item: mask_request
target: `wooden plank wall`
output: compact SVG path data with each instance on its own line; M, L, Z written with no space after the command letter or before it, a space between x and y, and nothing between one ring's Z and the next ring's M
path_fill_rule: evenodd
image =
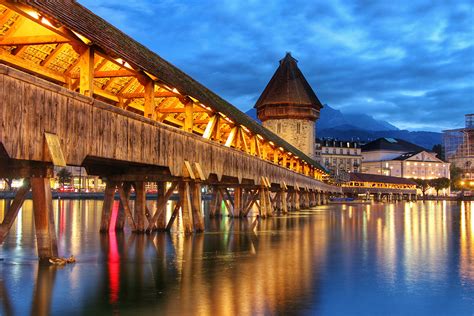
M182 176L183 160L199 163L206 174L215 173L219 178L226 176L252 180L258 185L262 176L268 177L272 183L279 184L283 181L290 186L306 187L317 190L336 192L341 192L340 188L328 185L274 164L249 155L243 152L163 124L84 96L20 71L0 64L0 116L1 120L0 139L10 157L14 159L43 161L43 133L48 132L58 135L68 165L80 166L88 156L166 167L170 169L172 176Z

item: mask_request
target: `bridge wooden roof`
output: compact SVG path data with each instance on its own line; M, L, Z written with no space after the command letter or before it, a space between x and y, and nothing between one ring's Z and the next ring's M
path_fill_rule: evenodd
M156 80L172 87L182 94L196 99L204 105L208 106L248 129L252 133L259 135L287 151L292 153L299 158L324 173L328 171L305 154L265 128L182 71L104 20L73 0L53 1L42 1L20 0L18 1L3 1L3 3L13 5L26 5L41 13L56 27L66 26L65 34L85 41L90 47L94 47L112 57L122 59L131 65L134 69L138 69L148 75L154 76ZM73 31L68 34L67 29Z

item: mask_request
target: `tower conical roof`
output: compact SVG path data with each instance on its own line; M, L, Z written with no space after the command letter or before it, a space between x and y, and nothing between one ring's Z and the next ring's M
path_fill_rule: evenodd
M322 105L311 87L300 70L297 65L297 60L292 57L290 53L287 53L285 57L281 60L278 68L257 101L254 107L258 109L268 105L272 106L279 105L311 107L318 111L322 108Z

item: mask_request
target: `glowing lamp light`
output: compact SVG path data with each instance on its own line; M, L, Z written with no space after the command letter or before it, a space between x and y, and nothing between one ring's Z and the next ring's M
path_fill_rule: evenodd
M41 19L41 23L47 25L51 27L54 27L50 21L43 17Z
M460 181L460 185L465 185L465 182L464 181Z
M40 17L39 13L33 10L25 10L24 12L30 16L35 19L39 19Z

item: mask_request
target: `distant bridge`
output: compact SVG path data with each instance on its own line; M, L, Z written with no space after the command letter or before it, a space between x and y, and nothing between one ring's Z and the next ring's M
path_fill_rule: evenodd
M358 173L350 173L350 180L346 182L342 185L342 189L345 195L352 196L365 195L368 197L373 196L375 200L380 201L383 199L390 201L408 199L406 200L416 199L416 183L412 180L403 178L370 174Z
M44 260L58 255L52 212L50 180L53 176L53 166L84 166L89 174L103 177L107 182L102 213L101 231L109 231L114 193L118 190L122 204L115 228L121 230L127 221L134 232L168 229L181 210L185 233L204 230L201 197L202 184L212 189L211 216L219 215L220 205L224 203L232 217L246 216L255 205L261 217L271 216L275 211L285 212L326 203L329 194L342 194L341 188L323 183L328 174L317 162L266 129L179 70L74 1L68 0L53 3L45 1L0 1L0 74L0 162L0 178L25 178L26 182L10 205L0 228L0 243L4 239L15 219L28 191L32 190L39 258ZM158 187L157 209L148 211L145 200L145 186L146 182L156 182ZM177 188L179 197L170 222L166 222L165 212L166 202ZM133 188L136 193L134 212L129 208L129 192Z

